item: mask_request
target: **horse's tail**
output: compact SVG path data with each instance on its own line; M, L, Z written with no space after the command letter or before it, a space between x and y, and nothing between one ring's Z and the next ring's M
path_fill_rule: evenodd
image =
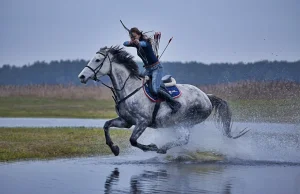
M245 129L240 132L237 136L232 136L231 133L232 122L231 121L232 113L226 101L216 96L211 94L207 94L207 95L210 100L211 101L214 112L214 115L218 124L221 124L226 136L229 138L231 138L235 139L240 137L249 131Z

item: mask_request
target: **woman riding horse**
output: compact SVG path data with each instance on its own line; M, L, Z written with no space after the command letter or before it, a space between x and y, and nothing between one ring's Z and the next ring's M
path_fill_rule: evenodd
M172 110L172 113L176 113L179 109L181 106L180 102L175 101L167 91L160 87L161 85L161 81L163 74L163 67L156 56L153 50L151 42L151 39L146 37L138 28L134 27L129 30L129 34L131 39L131 41L126 41L122 44L127 47L136 47L138 56L141 58L144 64L145 70L143 73L143 76L147 76L152 78L151 80L152 92L159 97L165 100Z

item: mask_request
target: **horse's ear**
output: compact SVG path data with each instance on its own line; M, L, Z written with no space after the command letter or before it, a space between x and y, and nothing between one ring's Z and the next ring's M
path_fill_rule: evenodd
M102 51L107 49L107 46L100 48L101 52Z

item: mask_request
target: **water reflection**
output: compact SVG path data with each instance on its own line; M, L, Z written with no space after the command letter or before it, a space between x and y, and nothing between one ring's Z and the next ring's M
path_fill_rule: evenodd
M157 188L157 182L159 182L161 180L165 180L169 179L168 174L166 170L161 170L157 171L145 171L141 174L136 176L137 175L132 176L130 182L130 193L136 194L143 193L143 189L144 191L146 190L145 185L147 185L148 189L152 190L153 193L155 193L155 191L159 191L159 188Z
M107 178L105 182L105 194L109 194L112 193L112 186L118 181L119 177L119 172L118 168L115 168Z
M231 194L232 186L231 181L223 181L222 179L218 179L216 175L220 175L222 173L224 166L197 166L189 165L183 168L179 166L174 168L174 166L169 168L167 167L164 169L144 170L140 173L136 175L132 175L126 185L119 183L122 185L118 185L118 180L123 178L118 168L115 168L106 179L104 187L105 187L105 194L116 193L129 193L133 194L148 193L203 193L213 192L227 194Z
M103 162L99 162L99 158L88 158L90 159L66 160L58 160L14 163L4 164L0 165L0 183L1 193L26 194L37 194L60 193L69 194L82 193L95 194L104 193L108 194L143 193L205 193L238 194L266 193L279 194L285 193L292 194L300 194L300 165L276 164L272 164L258 163L249 165L247 164L224 164L216 163L212 164L170 163L159 163L155 164L151 163L131 163L113 164L108 161Z
M232 186L231 181L227 181L224 185L224 187L222 193L223 194L232 194L231 190L232 192Z

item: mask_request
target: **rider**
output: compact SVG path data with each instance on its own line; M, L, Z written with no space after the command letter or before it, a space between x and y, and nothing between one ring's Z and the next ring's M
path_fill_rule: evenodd
M138 28L134 27L129 30L129 34L131 39L131 41L125 41L122 45L129 47L136 47L138 56L141 58L144 64L145 70L143 74L145 76L153 77L152 78L152 90L154 94L166 100L166 101L172 110L172 113L176 113L179 109L181 106L181 104L173 99L169 93L164 90L160 87L163 74L163 67L154 53L151 42L151 39L145 36Z

